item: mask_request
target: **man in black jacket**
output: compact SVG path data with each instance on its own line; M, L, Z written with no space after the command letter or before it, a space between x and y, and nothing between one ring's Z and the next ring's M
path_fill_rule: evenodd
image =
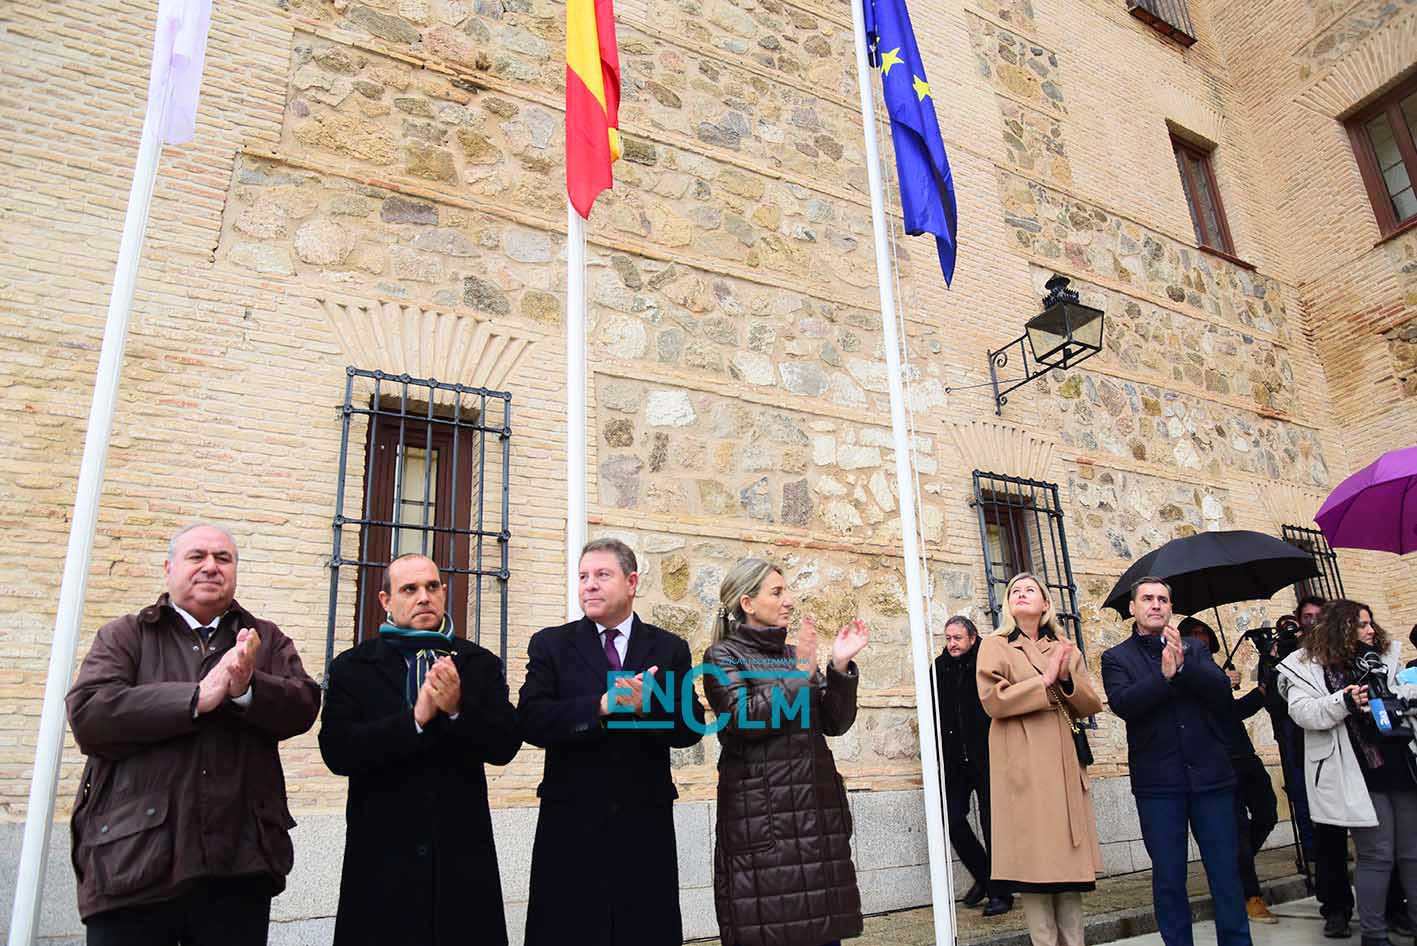
M980 642L976 627L969 618L961 615L950 618L944 629L945 648L935 661L940 736L944 763L943 774L950 842L975 881L962 901L971 908L988 899L983 915L995 916L1007 913L1013 906L1013 895L991 882L990 839L991 825L988 758L988 738L990 719L981 704L976 677L976 661ZM976 838L968 821L972 795L977 795L984 845Z
M349 777L346 843L333 942L336 946L445 945L468 942L498 946L507 944L500 880L488 801L484 764L507 765L522 745L499 658L477 645L458 637L445 611L446 587L434 562L419 554L397 557L387 568L379 600L389 614L378 635L343 653L331 664L319 742L323 758L332 772Z
M1236 774L1235 813L1238 837L1240 875L1246 902L1246 911L1251 921L1271 925L1279 923L1264 901L1255 865L1255 857L1278 822L1277 799L1269 772L1257 754L1244 722L1265 708L1265 693L1257 686L1244 696L1232 701L1231 714L1220 721L1225 728L1231 762ZM1220 645L1214 630L1197 618L1187 617L1177 626L1181 635L1193 639L1206 648L1212 656L1219 652ZM1239 687L1239 675L1236 670L1225 671L1234 689Z
M1111 710L1126 722L1130 777L1146 851L1151 858L1155 915L1165 946L1193 946L1191 913L1187 890L1187 827L1200 848L1214 904L1217 946L1252 946L1239 873L1234 811L1235 774L1227 752L1215 752L1216 744L1225 742L1225 723L1233 703L1229 680L1206 652L1171 626L1172 610L1169 584L1151 576L1133 583L1129 610L1135 620L1132 637L1104 652L1100 668Z
M537 632L529 642L527 672L516 709L525 740L546 750L530 878L525 946L640 946L677 946L682 940L673 802L677 795L670 768L670 749L693 746L705 734L703 707L689 682L691 659L686 640L640 620L632 608L639 577L633 550L616 539L596 539L584 546L579 565L579 595L583 619Z

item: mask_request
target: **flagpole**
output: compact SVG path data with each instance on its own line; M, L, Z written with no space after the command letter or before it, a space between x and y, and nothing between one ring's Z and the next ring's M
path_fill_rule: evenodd
M913 478L911 474L911 446L906 420L896 310L892 281L893 263L888 248L886 215L872 81L869 67L862 3L870 0L852 0L855 47L873 220L875 250L889 391L910 628L927 836L933 914L937 946L951 946L954 942L954 891L951 860L946 846L948 829L943 816L931 671L933 667L923 610L924 590Z
M578 569L580 552L586 541L586 419L585 286L585 221L568 201L566 341L566 406L567 428L566 464L567 506L566 537L566 569L567 619L572 622L581 616L578 594Z
M145 119L130 192L97 371L60 590L27 809L8 943L12 946L33 946L37 932L51 829L62 756L66 715L64 703L76 655L92 548L126 338L149 213L162 147L159 130L166 112L166 102L160 116L151 110Z

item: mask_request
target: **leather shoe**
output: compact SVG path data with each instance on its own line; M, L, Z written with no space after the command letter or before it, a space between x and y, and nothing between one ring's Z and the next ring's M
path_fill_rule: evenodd
M968 907L976 907L985 900L987 892L983 883L976 881L973 885L966 893L963 898L964 905Z
M990 897L982 913L983 917L992 917L1002 915L1011 911L1013 907L1013 897L1010 895L1002 897Z
M1262 897L1256 896L1248 898L1246 905L1247 914L1250 921L1270 925L1279 924L1279 919L1272 914Z
M1337 939L1348 938L1352 936L1352 932L1349 919L1341 914L1330 914L1325 920L1323 934L1324 938Z

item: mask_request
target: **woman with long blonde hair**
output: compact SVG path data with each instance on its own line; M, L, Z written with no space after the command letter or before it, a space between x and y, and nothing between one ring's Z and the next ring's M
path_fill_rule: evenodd
M1077 721L1101 711L1103 706L1078 649L1066 636L1045 583L1029 573L1018 574L1007 584L1001 628L982 640L977 661L977 680L981 701L992 720L989 736L992 819L992 876L1001 888L1020 893L1033 946L1085 946L1081 892L1094 889L1102 861L1088 778L1074 738Z
M852 823L845 787L824 737L844 734L854 722L859 671L852 659L868 644L868 629L859 619L847 624L835 638L825 673L817 665L817 631L811 619L804 617L794 647L785 641L795 604L779 567L761 558L738 561L723 580L714 625L714 640L704 656L706 697L716 715L720 747L714 862L715 903L723 946L827 946L861 933L863 922L851 848Z

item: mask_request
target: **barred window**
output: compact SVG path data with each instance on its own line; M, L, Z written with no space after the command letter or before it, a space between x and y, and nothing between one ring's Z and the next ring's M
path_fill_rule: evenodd
M977 471L973 473L974 503L978 517L984 561L989 610L994 628L999 627L1003 617L1004 594L1009 580L1019 572L1030 571L1044 584L1065 628L1081 650L1085 650L1080 628L1076 588L1069 555L1058 486L1052 483Z
M1308 595L1316 595L1328 600L1345 597L1336 554L1321 531L1311 528L1286 524L1282 526L1282 539L1306 551L1312 556L1320 572L1317 576L1298 583L1293 588L1297 602Z
M1187 0L1128 0L1128 10L1136 17L1183 46L1188 47L1196 43L1196 32L1189 13Z
M388 562L402 554L424 553L437 563L447 588L447 609L456 633L506 656L509 553L510 393L352 368L347 369L333 535L326 661L333 657L339 625L345 626L353 643L375 636L385 613L378 599ZM484 626L495 629L497 641L483 641ZM340 581L347 572L353 583Z

